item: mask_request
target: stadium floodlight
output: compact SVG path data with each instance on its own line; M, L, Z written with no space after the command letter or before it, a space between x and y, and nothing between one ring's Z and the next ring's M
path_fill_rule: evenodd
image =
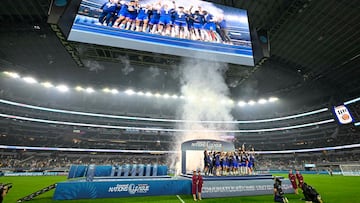
M173 99L177 99L179 97L175 94L173 95L172 96Z
M18 73L14 72L9 72L5 71L4 73L9 76L13 78L20 78L20 75Z
M224 99L223 99L219 102L222 104L226 104L226 100Z
M136 93L138 94L136 95L143 96L144 94L144 92L140 91Z
M112 91L110 89L106 87L107 88L105 88L101 91L108 93Z
M163 96L163 98L168 99L170 97L169 94L165 93Z
M150 97L154 95L150 92L146 92L145 95L145 96Z
M92 93L95 92L93 88L89 87L84 90L88 93Z
M252 106L253 105L256 103L255 101L251 100L247 103Z
M156 93L155 96L156 97L158 98L162 95L160 93Z
M229 105L233 105L234 103L234 101L230 99L229 98L228 103Z
M267 103L267 100L265 99L259 99L258 102L259 104L263 104Z
M126 94L131 95L135 94L135 92L131 89L127 89L125 92Z
M65 85L61 84L62 85L58 85L56 88L61 92L66 92L70 89Z
M246 102L244 101L239 101L238 103L238 107L239 105L241 107L246 105Z
M52 83L48 82L44 82L40 84L42 85L46 88L49 88L54 86Z
M26 82L30 84L38 83L37 82L37 80L31 77L23 77L22 79Z
M269 100L269 102L274 102L280 100L276 97L270 97Z
M114 94L118 94L118 90L116 89L111 89L111 93Z
M186 98L182 95L178 98L183 99L184 99Z
M85 91L83 90L85 89L80 86L76 86L75 90L78 91Z

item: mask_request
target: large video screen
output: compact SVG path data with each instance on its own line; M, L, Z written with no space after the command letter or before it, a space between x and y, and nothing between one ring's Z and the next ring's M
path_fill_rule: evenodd
M253 66L254 62L248 19L246 10L237 9L198 0L120 0L82 0L71 30L69 34L68 40L101 45L132 49L165 54L199 58L223 62Z

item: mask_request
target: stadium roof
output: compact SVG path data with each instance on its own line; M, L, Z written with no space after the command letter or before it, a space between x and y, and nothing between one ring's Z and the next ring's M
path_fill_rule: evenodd
M271 0L263 1L213 0L213 2L248 10L251 25L255 28L268 30L270 34L271 57L261 65L254 68L231 64L226 73L226 81L234 97L244 96L249 98L270 95L282 97L296 97L309 98L308 101L321 99L327 101L333 97L342 101L358 96L360 92L360 65L360 16L359 12L360 4L356 1ZM0 0L0 66L2 70L9 70L31 75L41 79L75 84L110 85L161 90L175 92L179 90L178 72L174 65L178 64L181 59L174 56L78 43L70 43L78 51L83 67L79 66L68 53L55 34L47 23L48 12L51 0L26 1L20 0Z

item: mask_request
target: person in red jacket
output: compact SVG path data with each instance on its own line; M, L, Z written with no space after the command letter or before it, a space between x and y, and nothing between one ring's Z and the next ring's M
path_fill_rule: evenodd
M193 171L192 182L192 193L194 201L197 201L196 192L197 194L198 177L196 173L196 170Z
M296 177L293 173L291 169L289 171L288 177L290 181L295 192L295 194L298 194L297 184L296 181Z
M304 179L302 175L299 170L296 170L296 177L298 181L298 185L301 189L302 187L302 186L304 183Z
M202 200L201 195L203 183L203 178L201 174L201 172L202 171L198 170L197 183L198 195L198 199L201 200Z

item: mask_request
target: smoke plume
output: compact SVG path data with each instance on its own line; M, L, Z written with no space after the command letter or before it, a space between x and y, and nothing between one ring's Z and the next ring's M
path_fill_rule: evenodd
M224 74L227 69L227 65L225 64L192 59L184 62L180 67L181 93L185 98L178 112L178 118L183 120L198 121L229 121L233 120L231 113L232 103L229 103L230 99L228 96L229 94L229 90L224 79ZM182 133L176 136L177 140L173 150L180 151L181 143L189 140L198 139L214 139L219 140L224 133L204 132L190 132L192 131ZM189 122L179 123L178 127L179 129L200 130L228 130L236 128L233 124L213 123ZM193 166L188 166L186 167L195 169L199 167L195 161ZM180 170L180 163L177 163L176 168Z

